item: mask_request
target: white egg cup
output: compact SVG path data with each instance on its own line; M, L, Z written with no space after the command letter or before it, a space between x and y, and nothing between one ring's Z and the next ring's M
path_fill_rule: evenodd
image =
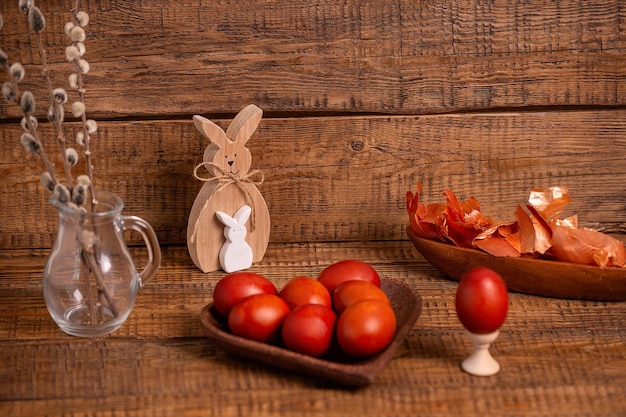
M474 345L474 352L462 362L462 369L469 374L477 376L491 376L497 374L500 370L500 365L491 355L489 351L490 345L495 342L499 335L499 329L492 333L482 334L471 333L465 329L465 332Z

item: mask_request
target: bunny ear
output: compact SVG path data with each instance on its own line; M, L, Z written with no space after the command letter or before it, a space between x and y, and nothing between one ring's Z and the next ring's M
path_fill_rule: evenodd
M233 228L237 227L238 223L237 220L236 220L225 213L220 211L216 211L216 215L221 222L226 226Z
M251 214L252 210L250 206L246 205L244 205L235 213L234 218L237 221L238 225L244 226Z
M228 140L227 136L221 127L220 127L208 119L204 117L197 115L193 115L193 121L195 126L197 130L210 140L214 144L221 148L225 146Z
M240 111L230 124L226 132L226 136L237 142L245 145L252 135L258 126L261 120L263 112L260 108L253 104L250 104Z

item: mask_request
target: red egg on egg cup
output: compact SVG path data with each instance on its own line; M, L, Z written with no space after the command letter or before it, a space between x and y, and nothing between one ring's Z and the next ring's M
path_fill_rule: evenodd
M505 321L508 310L508 293L506 285L500 276L492 270L484 267L477 267L467 272L462 278L457 289L455 304L458 317L465 328L468 336L474 345L474 353L462 362L462 369L467 373L478 376L489 376L499 373L500 365L490 354L489 347L499 337L499 329Z

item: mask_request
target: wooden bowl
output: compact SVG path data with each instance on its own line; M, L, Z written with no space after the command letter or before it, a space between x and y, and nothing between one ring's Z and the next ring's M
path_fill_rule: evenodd
M331 349L324 357L317 358L292 351L280 346L257 342L234 335L228 331L226 321L215 310L212 304L207 305L201 312L200 320L206 336L211 339L219 346L228 352L247 359L283 369L302 375L323 379L336 384L348 387L360 387L370 384L377 374L391 359L420 314L422 307L421 296L402 281L396 279L381 277L381 288L387 295L396 314L397 322L396 333L390 345L382 352L370 358L363 360L351 359L335 345Z
M626 300L626 268L603 268L566 262L525 258L497 257L479 250L463 248L442 242L420 237L408 226L406 231L411 242L423 257L434 267L455 280L460 280L464 273L475 267L481 266L489 268L498 273L506 283L509 290L530 294L551 297L573 299L605 301L617 301Z

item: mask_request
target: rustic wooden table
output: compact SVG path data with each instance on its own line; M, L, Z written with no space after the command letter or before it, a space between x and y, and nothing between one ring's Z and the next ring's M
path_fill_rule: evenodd
M280 287L293 275L314 275L331 262L346 258L360 258L373 264L382 275L401 278L422 295L424 310L393 359L367 388L346 389L230 356L203 336L199 320L200 310L211 301L212 289L223 273L203 274L192 265L185 246L164 247L164 263L156 278L141 290L131 316L120 330L109 336L94 340L65 335L49 317L42 295L42 271L47 252L35 250L0 250L0 379L0 414L8 416L235 416L242 415L265 416L379 416L452 415L475 416L624 416L626 411L626 302L592 302L547 298L511 293L509 315L491 352L503 365L500 374L490 377L472 377L461 370L460 363L472 350L454 311L455 281L449 280L426 263L407 241L365 243L270 245L264 260L252 269L269 277Z

